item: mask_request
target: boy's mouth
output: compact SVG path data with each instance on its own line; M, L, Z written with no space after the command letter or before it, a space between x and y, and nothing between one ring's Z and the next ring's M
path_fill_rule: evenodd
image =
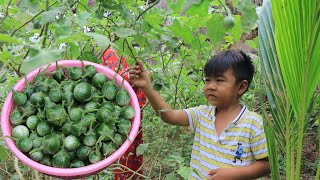
M209 94L208 97L211 98L216 98L216 96L212 94Z

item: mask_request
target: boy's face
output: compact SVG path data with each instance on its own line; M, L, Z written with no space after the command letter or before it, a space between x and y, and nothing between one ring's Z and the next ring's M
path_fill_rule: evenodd
M204 93L206 98L211 105L219 107L227 107L236 103L239 103L239 99L243 93L244 93L247 88L248 84L247 80L243 80L242 82L238 83L236 83L236 78L232 69L228 69L222 74L218 76L208 77L206 77L206 80L204 88Z

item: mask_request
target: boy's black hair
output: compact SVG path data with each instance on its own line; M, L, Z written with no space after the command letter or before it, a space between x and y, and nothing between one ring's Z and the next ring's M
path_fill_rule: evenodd
M204 73L205 77L216 77L223 74L223 73L229 69L233 70L235 78L236 78L236 83L238 83L242 81L243 80L247 80L249 85L252 81L255 70L254 66L251 60L251 58L242 51L238 50L226 50L222 52L215 55L205 64L204 69Z

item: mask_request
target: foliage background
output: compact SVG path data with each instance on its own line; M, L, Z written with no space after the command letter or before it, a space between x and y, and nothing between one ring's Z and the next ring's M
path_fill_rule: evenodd
M1 11L0 16L0 93L1 107L9 90L23 76L34 68L59 59L78 59L101 63L101 56L108 47L112 47L117 50L119 56L127 58L130 65L134 64L136 60L142 60L147 69L151 72L155 85L164 99L174 108L186 108L206 103L202 93L203 82L202 73L202 68L206 61L214 54L222 50L230 48L242 49L253 56L257 69L254 81L241 101L251 109L261 113L261 104L268 104L260 73L260 62L258 54L257 26L259 7L263 1L232 0L193 0L146 1L138 0L7 0L0 2ZM144 178L159 179L184 179L190 173L189 164L192 141L192 135L181 128L164 124L156 115L149 105L143 109L144 117L142 124L145 143L138 148L138 153L144 154L145 159L143 167L144 172ZM14 179L19 178L31 179L38 177L49 179L51 177L44 176L17 162L5 145L4 141L0 141L1 175L4 179L10 178ZM317 120L320 100L318 95L309 128L312 138L314 129L318 128ZM314 176L317 163L315 154L315 159L307 160L302 166L308 176ZM232 29L228 30L223 26L223 20L230 9L237 24ZM114 165L98 174L89 178L95 179L101 177L112 178L112 168L119 168L118 164ZM319 153L316 146L314 152Z

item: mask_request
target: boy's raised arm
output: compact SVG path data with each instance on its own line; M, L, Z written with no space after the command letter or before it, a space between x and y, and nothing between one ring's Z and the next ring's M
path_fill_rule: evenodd
M137 87L141 88L143 90L151 105L155 111L162 119L164 121L168 123L176 125L187 126L189 125L187 113L183 110L174 110L170 107L168 103L166 103L158 93L157 91L153 90L151 80L149 73L145 70L142 63L141 62L137 62L132 68L129 72L129 76L131 83Z

